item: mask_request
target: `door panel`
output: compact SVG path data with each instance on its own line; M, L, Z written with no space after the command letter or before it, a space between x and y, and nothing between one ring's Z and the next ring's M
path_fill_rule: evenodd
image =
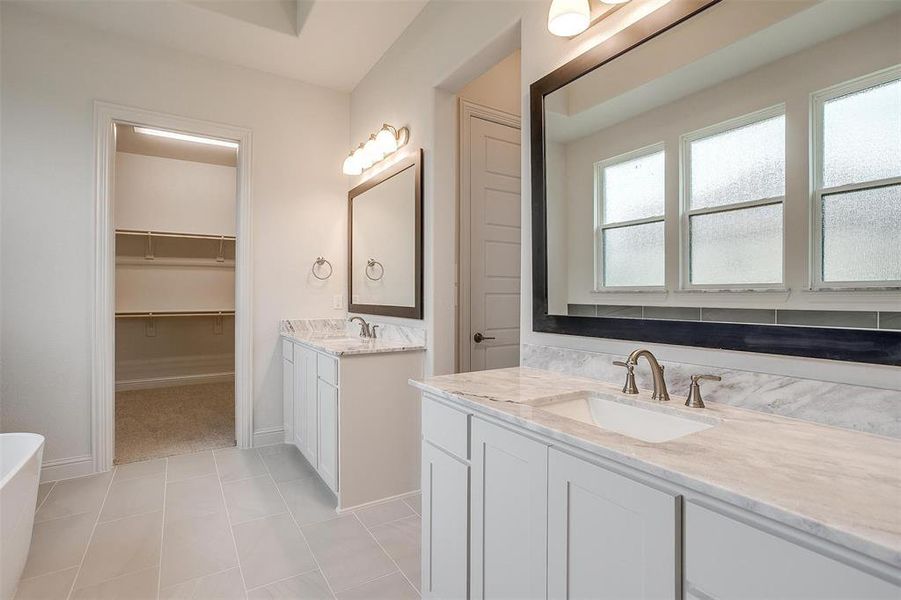
M547 446L531 439L498 426L473 418L472 425L472 492L471 597L477 599L507 599L524 600L546 598L547 461Z
M470 210L469 287L470 329L468 337L470 348L470 370L477 370L515 366L519 364L520 240L521 218L520 175L520 130L471 116L469 159L470 187ZM488 338L477 344L472 338L478 331Z
M460 600L468 597L469 469L468 465L425 441L422 445L422 572L423 596L427 598L440 598L446 600Z
M680 498L647 486L588 462L551 448L549 455L548 478L548 597L555 599L617 600L628 599L673 599L678 598L680 566L678 562Z

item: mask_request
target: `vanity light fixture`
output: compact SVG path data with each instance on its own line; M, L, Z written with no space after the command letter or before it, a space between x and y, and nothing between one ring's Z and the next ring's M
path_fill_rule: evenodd
M553 0L549 11L547 27L551 34L562 37L571 37L583 32L589 27L591 19L591 12L588 0Z
M631 0L601 0L602 3L607 4L613 5L624 4L630 1Z
M239 143L231 141L186 134L172 131L156 129L138 126L134 126L135 133L160 137L182 141L211 145L236 149L239 147Z
M393 153L409 141L409 130L405 127L398 129L388 124L384 124L377 134L371 134L366 142L360 145L345 158L342 168L342 172L347 175L359 175L364 171Z

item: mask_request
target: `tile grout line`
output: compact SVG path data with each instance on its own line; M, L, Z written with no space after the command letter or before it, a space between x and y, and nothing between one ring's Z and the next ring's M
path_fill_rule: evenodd
M35 508L35 515L46 502L56 485L57 481L50 482L51 486L47 493L41 501Z
M169 459L165 457L165 467L163 475L163 493L160 538L160 548L158 562L158 572L156 596L157 600L160 598L161 593L162 557L164 544L164 540L166 520L166 505L168 482L168 466Z
M223 507L225 511L226 524L232 541L238 570L242 581L242 585L246 596L247 586L240 560L240 555L238 551L236 539L231 521L230 514L224 492L223 484L220 471L216 457L216 453L212 451L216 473L216 477L220 492L220 496L223 503Z
M280 497L288 510L288 513L294 523L296 528L308 549L316 567L327 587L333 599L338 598L329 580L321 566L307 538L285 499L283 494L278 484L272 475L268 464L261 454L261 459L268 475L273 482ZM307 460L303 456L302 460Z
M246 591L249 593L263 588L290 580L294 578L298 577L319 571L318 567L313 567L315 568L309 570L264 584L257 586ZM322 579L325 579L324 574Z
M398 571L404 579L418 594L421 598L421 592L417 586L415 586L397 562L378 540L372 532L362 521L355 512L352 513L354 517L361 525L375 542L382 551L392 562L396 567Z
M376 525L369 526L364 523L363 524L367 529L371 529L383 526L384 525L394 524L394 523L415 517L421 518L421 515L414 513L406 516L375 524Z
M65 599L69 600L73 593L85 559L95 534L104 507L109 495L110 490L116 474L117 469L115 466L111 471L110 480L100 506L92 528L91 534L89 537L71 585Z

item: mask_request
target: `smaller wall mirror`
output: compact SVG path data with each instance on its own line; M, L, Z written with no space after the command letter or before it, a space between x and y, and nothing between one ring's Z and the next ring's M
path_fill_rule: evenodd
M422 319L422 149L413 154L351 190L348 195L349 215L348 284L349 312Z

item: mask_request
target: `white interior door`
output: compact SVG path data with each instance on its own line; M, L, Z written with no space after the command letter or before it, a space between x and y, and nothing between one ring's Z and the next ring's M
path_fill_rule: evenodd
M469 318L470 370L478 370L510 367L519 365L520 321L520 252L521 214L520 191L520 129L472 116L470 123L469 149L470 197Z

